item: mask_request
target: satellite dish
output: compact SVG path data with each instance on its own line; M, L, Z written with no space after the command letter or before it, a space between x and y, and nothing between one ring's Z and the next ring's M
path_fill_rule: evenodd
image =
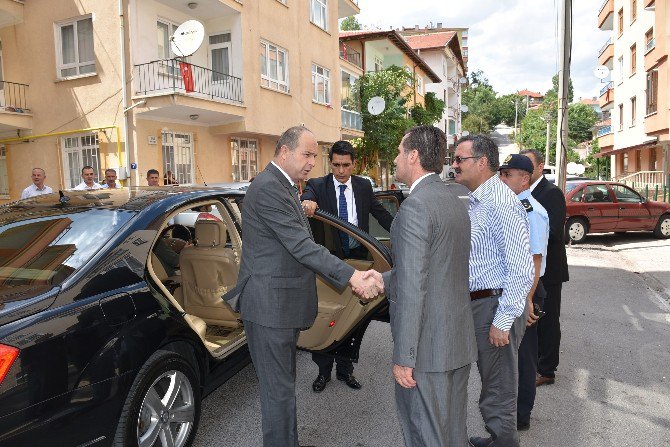
M464 104L460 106L461 113L462 112L467 113L469 109L467 105Z
M384 111L385 107L385 99L379 96L375 96L369 100L367 108L370 114L375 116L380 114Z
M459 85L460 84L462 85L467 84L467 78L465 77L460 77L459 81Z
M461 135L464 137L470 135L469 131L466 130L462 132Z
M595 76L596 77L602 80L609 76L610 71L608 67L604 65L600 65L596 67L595 68L593 72Z
M171 51L178 57L187 57L193 54L202 44L205 34L204 28L203 24L196 20L188 20L180 25L176 30L170 40Z

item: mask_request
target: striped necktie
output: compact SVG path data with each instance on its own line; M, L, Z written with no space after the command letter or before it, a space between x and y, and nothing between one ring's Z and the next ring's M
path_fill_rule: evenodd
M348 213L347 202L345 194L345 190L347 187L347 185L339 185L340 190L338 207L339 213L339 217L343 220L348 222ZM349 257L350 253L349 243L349 239L348 235L344 232L340 230L340 238L343 250L345 257Z

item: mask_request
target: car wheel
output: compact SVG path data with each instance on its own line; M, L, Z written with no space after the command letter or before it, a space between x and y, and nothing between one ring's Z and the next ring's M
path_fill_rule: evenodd
M184 447L192 443L196 433L200 415L201 398L198 378L189 363L182 357L170 351L156 351L140 370L126 399L116 433L114 443L114 447L129 446L135 447L139 446Z
M658 238L670 238L670 214L665 214L660 217L658 222L654 230L654 235Z
M566 227L566 240L571 241L574 243L581 243L585 239L587 232L587 225L585 220L581 218L572 218L567 221Z

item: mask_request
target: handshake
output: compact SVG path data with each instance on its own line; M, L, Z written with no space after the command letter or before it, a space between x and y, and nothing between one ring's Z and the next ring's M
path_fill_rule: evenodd
M362 299L368 301L375 298L384 292L384 285L381 273L380 273L375 270L362 271L356 270L349 281L350 284L354 293Z

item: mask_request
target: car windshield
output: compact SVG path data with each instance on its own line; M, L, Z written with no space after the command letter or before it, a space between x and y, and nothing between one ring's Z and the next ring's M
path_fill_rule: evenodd
M86 209L43 217L23 220L6 224L0 227L0 292L16 287L44 285L59 285L76 270L90 260L115 233L133 216L133 212L105 209Z
M579 183L566 183L566 194L577 188L579 185Z

